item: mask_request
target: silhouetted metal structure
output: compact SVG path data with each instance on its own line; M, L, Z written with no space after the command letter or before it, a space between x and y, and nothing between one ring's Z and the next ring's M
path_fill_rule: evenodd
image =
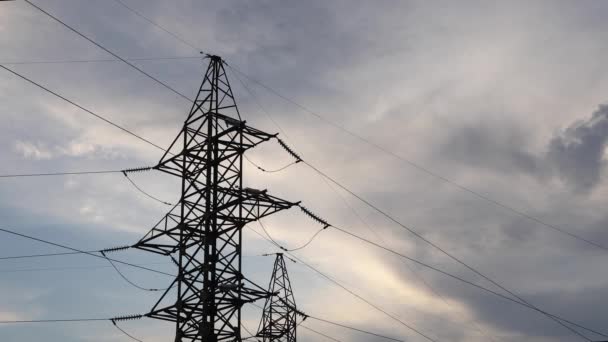
M277 253L271 278L269 285L269 292L275 295L267 299L263 309L263 315L258 330L257 337L261 337L263 342L296 342L297 315L300 314L307 317L296 309L296 305L284 258L282 253Z
M210 60L197 96L180 133L175 139L155 169L181 178L181 197L179 203L133 247L164 255L169 255L179 268L178 273L170 288L166 290L147 316L154 318L176 322L176 342L187 341L215 342L220 341L241 341L241 307L245 303L269 297L270 293L256 285L246 285L247 280L241 272L242 229L248 223L281 210L289 208L294 204L269 195L265 190L243 188L242 171L242 155L249 149L276 136L250 127L241 120L226 73L222 59L216 56L208 56Z

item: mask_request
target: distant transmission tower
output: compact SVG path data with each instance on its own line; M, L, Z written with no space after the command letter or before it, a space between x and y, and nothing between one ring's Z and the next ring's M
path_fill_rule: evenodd
M271 196L264 190L243 188L242 172L243 154L249 149L276 136L250 127L241 120L222 60L219 56L208 56L210 60L197 96L181 131L154 169L179 177L181 181L181 197L178 204L133 247L164 255L169 255L178 267L178 273L172 284L164 293L147 316L176 323L176 333L175 342L190 341L216 342L221 341L241 341L241 307L246 303L271 296L268 292L256 285L246 285L247 280L241 272L242 230L246 224L281 210L289 208L295 204Z
M296 305L284 258L282 253L277 253L271 278L268 291L275 296L268 297L264 306L263 314L258 331L257 337L261 337L263 342L296 342L297 314L304 315L296 309Z

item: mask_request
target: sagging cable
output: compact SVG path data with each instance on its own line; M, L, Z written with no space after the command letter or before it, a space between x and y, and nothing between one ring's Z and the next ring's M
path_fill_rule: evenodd
M158 202L168 206L174 205L170 203L162 200L148 193L139 187L128 175L127 171L123 169L122 173L130 183L140 192L146 196ZM140 169L130 169L133 170L129 172L132 172L147 171L142 168ZM152 168L148 168L148 170L150 169Z
M299 161L292 162L284 166L277 169L272 170L268 170L262 167L258 164L254 162L245 155L243 155L248 162L259 170L266 173L274 173L282 171L298 163Z
M111 320L111 321L114 327L121 332L126 336L135 341L139 342L143 342L143 341L135 337L127 332L118 325L114 319Z
M128 283L134 287L144 291L154 292L167 290L167 288L163 289L151 288L145 288L138 285L133 282L124 275L118 268L111 259L107 257L106 252L107 251L100 251L101 255L107 260L114 269L120 276L122 278ZM122 318L127 319L127 317L136 317L134 316L125 316ZM122 250L123 248L122 247L118 250ZM137 317L140 318L142 317Z

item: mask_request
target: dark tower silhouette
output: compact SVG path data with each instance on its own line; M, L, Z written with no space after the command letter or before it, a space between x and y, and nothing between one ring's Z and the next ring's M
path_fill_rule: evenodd
M243 304L268 297L269 293L257 285L251 285L241 273L242 229L246 224L278 211L289 208L294 204L269 195L263 190L243 188L242 171L242 155L249 149L276 136L249 127L240 117L222 60L219 56L208 56L210 61L198 93L181 131L154 169L181 178L181 196L177 205L133 247L164 255L169 255L178 267L178 273L174 281L146 316L176 322L176 342L189 341L215 342L220 341L240 341L241 308Z
M257 336L261 338L263 342L296 342L297 315L301 313L296 309L296 305L284 258L282 253L277 253L271 278L268 291L275 296L268 297L264 306L263 313Z

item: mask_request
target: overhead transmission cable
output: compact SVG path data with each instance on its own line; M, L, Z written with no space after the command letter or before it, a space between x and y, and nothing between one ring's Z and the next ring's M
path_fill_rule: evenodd
M66 323L85 322L89 322L110 321L113 325L116 328L125 335L130 338L134 340L140 342L144 342L141 340L136 338L117 325L116 321L123 321L127 320L140 319L146 315L131 315L129 316L121 316L110 318L87 318L65 319L50 319L28 320L6 320L0 321L0 324L18 324L41 323Z
M407 342L404 340L398 339L388 336L368 331L354 327L335 322L320 318L313 316L308 316L308 318L329 324L347 329L355 331L376 337L378 337L387 340L399 342Z
M365 228L375 236L383 245L387 245L387 243L376 230L372 228L368 222L352 207L344 196L330 184L328 180L321 176L321 178L327 186L333 190L346 206L353 214L363 224ZM435 296L441 300L449 309L455 309L452 305L441 293L428 282L425 279L407 260L403 260L403 263L408 269L421 283L425 287ZM471 326L480 333L493 342L496 342L496 337L490 334L474 319L470 319Z
M42 86L23 76L4 66L0 66L1 67L14 74L41 88L56 96L57 96L70 103L91 114L130 134L162 150L166 150L165 149L138 135L137 135L130 131L125 129L102 117L73 102L62 96ZM312 166L308 162L307 165Z
M178 92L163 82L155 78L127 61L84 35L50 14L39 7L35 5L28 0L23 0L25 1L50 17L54 19L65 26L69 29L83 37L102 49L107 52L118 58L127 64L131 66L145 75L152 79L179 95L191 102L189 98L182 94ZM325 119L321 116L307 109L311 114L316 114L316 116L325 121L339 128L342 127L343 130L348 133L363 140L372 145L382 149L379 145L374 144L366 139L355 134L346 129L341 126L336 124L331 121ZM294 104L306 110L306 108L287 98L256 80L250 78L245 74L241 71L236 68L234 69L239 72L253 81L260 84L277 95ZM401 157L400 159L407 162L407 160ZM399 157L398 155L391 153L392 154L397 157ZM385 152L390 153L390 151L384 150ZM589 243L590 241L582 239ZM575 235L568 234L574 237ZM457 184L452 182L450 183ZM434 174L432 175L438 176ZM310 164L307 165L311 166Z
M512 296L518 300L531 306L536 308L536 307L521 297L478 270L430 240L426 238L411 227L404 224L385 211L376 206L369 201L340 183L333 178L329 176L307 161L302 162L333 183L385 217L409 232L415 236L451 259L465 267L474 273ZM573 333L590 342L591 340L574 329L551 316L546 316L548 317ZM539 312L543 313L545 312L539 309Z
M76 60L42 60L34 61L36 60L24 61L0 61L0 64L5 65L26 65L49 64L62 64L85 63L97 63L112 62L114 63L123 61L115 59L78 59ZM133 58L125 58L126 60L131 61L147 61L170 60L193 59L201 59L201 55L197 56L184 56L162 57Z
M335 122L328 119L318 113L280 93L262 82L248 75L235 66L230 67L242 75L246 78L262 87L273 94L299 108L303 111L312 115L322 121L373 147L409 165L418 170L475 196L494 205L546 227L570 237L604 250L608 252L608 247L602 244L593 241L552 224L546 222L530 214L524 212L472 189L460 184L425 167L391 151L384 147Z
M198 48L184 39L170 31L141 13L137 11L120 0L115 0L115 2L119 4L128 10L149 23L165 32L184 44L188 45L190 47L195 50L200 51Z
M139 265L118 260L107 257L106 253L128 249L130 246L110 248L93 252L79 250L68 246L33 237L7 229L0 228L0 231L44 243L70 250L74 251L75 253L84 254L104 259L109 262L111 266L120 276L124 280L131 285L141 290L152 292L167 290L168 288L161 289L153 288L145 288L138 285L125 276L115 264L118 263L137 268L173 277L174 275ZM99 253L102 255L95 254L93 253Z
M608 338L608 333L603 333L593 329L584 326L559 316L552 314L524 301L520 301L516 299L507 296L495 291L474 283L458 276L452 274L408 256L386 247L339 227L331 226L333 228L345 234L367 243L375 246L400 257L408 260L422 266L469 285L514 303L538 312L557 321L564 322L585 330ZM590 341L592 341L586 337L584 338Z
M250 95L261 111L279 130L285 137L289 139L288 135L285 131L257 99L255 92L247 86L245 82L239 76L237 71L233 69L235 76L243 87ZM362 218L339 192L335 189L323 175L317 173L322 181L338 196L353 213L365 226L370 231L378 238L383 241L375 230L371 229L368 223ZM427 283L422 276L417 273L406 263L406 265L415 276L419 278L422 283L431 290L432 293L449 305L446 299ZM487 332L480 327L475 321L471 321L475 329L493 341L495 341L493 337L489 336ZM281 245L277 243L269 235L264 228L265 232L278 248L284 249ZM298 157L297 162L303 161ZM259 167L257 167L263 171L266 171Z
M53 242L21 233L11 230L4 228L0 228L0 231L10 234L18 236L50 245L77 252L98 258L106 259L104 256L96 254L93 252L86 251L78 249L61 244ZM173 274L157 270L143 266L119 260L107 258L114 262L125 265L144 270L173 277L176 275Z
M254 91L248 87L244 81L239 76L237 71L233 69L228 65L234 71L234 74L244 88L250 95L259 108L266 116L279 130L285 137L289 139L288 135L278 122L276 121L258 100ZM378 234L374 230L370 228L366 221L350 206L344 197L335 189L331 185L327 179L322 175L317 173L322 181L338 196L355 215L371 231L379 238ZM410 268L410 269L431 291L434 294L443 300L447 304L448 304L446 300L424 280L424 278L416 273ZM474 328L486 336L488 336L487 332L480 328L476 322L472 321ZM284 250L284 248L270 237L270 238L277 247ZM298 156L297 163L303 160ZM257 167L263 171L265 170L259 167ZM316 233L311 240L316 236ZM489 338L494 341L492 337ZM405 265L409 268L409 265ZM317 234L322 231L320 230ZM265 233L269 235L268 232Z
M608 247L590 240L559 227L545 222L531 215L489 197L449 179L429 169L393 152L350 130L345 127L326 118L318 113L280 93L264 83L248 75L235 66L227 65L251 81L261 86L270 92L306 112L354 137L375 148L389 155L406 163L419 170L456 187L472 194L479 198L544 226L604 250L608 251ZM168 30L141 13L126 5L118 0L114 0L120 3L132 12L171 35L185 44L200 52L198 48L177 35ZM171 87L170 89L175 92Z
M309 314L296 311L296 314L305 316L304 320L309 318L315 320L350 330L380 338L392 341L399 342L406 342L406 341L371 331L358 328L340 323L325 319L314 316ZM254 306L260 309L264 309L256 303L250 303ZM302 320L297 326L302 326Z
M115 319L111 319L111 321L114 327L124 334L124 335L137 342L145 342L135 337L126 331L117 324Z
M349 189L318 169L308 162L303 160L286 146L280 139L277 139L278 142L297 158L297 160L303 162L323 178L330 181L349 193L350 194L381 214L408 231L431 246L467 268L488 281L526 304L531 304L522 298L470 266L429 240L425 238L420 234L397 220ZM588 341L590 341L587 337L560 321L548 316L551 319L578 336ZM245 89L255 98L255 95L238 76L237 77ZM255 101L264 113L271 119L271 117L256 99ZM273 120L271 121L282 131L281 127ZM236 68L230 68L238 72L248 77ZM285 250L285 248L273 241L279 248Z
M113 261L107 257L106 252L102 251L99 253L108 261L115 271L119 274L121 278L134 287L143 291L145 291L154 292L167 290L168 288L161 289L155 288L146 288L141 286L137 284L132 281L121 272L119 268L115 265Z
M333 337L321 332L315 330L303 324L300 324L300 327L312 332L316 334L324 337L330 340L337 342L343 342L343 341L336 339L338 338Z
M266 227L262 222L261 220L257 220L258 223L267 236L272 242L272 243L280 249L286 252L291 252L300 250L306 247L311 244L316 237L324 230L328 227L325 227L321 228L314 233L306 242L301 245L297 247L289 248L285 247L281 244L278 243L272 236L269 232Z
M333 278L318 270L293 254L289 252L284 252L291 257L304 265L316 273L334 284L358 299L362 301L379 312L388 317L412 331L428 340L433 342L437 342L436 340L430 337L402 320L398 317L390 313L384 309L358 294ZM256 234L261 237L265 240L272 244L276 246L276 244L251 227L246 226Z
M75 33L88 41L111 55L116 58L120 60L132 68L138 71L142 74L153 80L167 89L186 100L189 102L193 102L193 100L173 88L166 83L153 76L135 65L87 36L53 15L47 11L35 4L29 0L23 0L27 3L49 17L62 25L71 31Z
M603 337L608 337L608 333L601 332L574 322L559 316L550 313L533 306L517 300L510 297L467 280L463 278L413 258L381 245L343 229L332 225L331 227L343 233L391 253L414 263L461 282L513 303L543 314L543 315L554 318ZM288 255L322 277L340 287L354 296L367 303L367 301L335 280L291 253L285 252ZM256 234L268 242L274 245L274 243L251 227L246 226Z
M142 189L128 176L127 172L123 172L125 171L122 172L128 181L140 192L146 196L158 202L168 206L172 206L174 205L170 203L162 200L150 194Z
M98 174L118 173L123 171L121 170L103 170L99 171L82 171L64 172L42 173L17 174L4 174L0 175L0 178L13 178L30 177L49 176L72 175Z
M53 271L74 270L88 270L106 268L113 268L109 265L89 265L87 266L75 266L55 267L33 268L8 269L0 269L0 273L9 273L30 272ZM144 264L137 264L142 266L145 265L161 265L159 264L168 265L173 263L146 263Z
M43 257L56 256L71 255L87 253L88 252L59 252L61 253L56 253L36 254L28 255L8 256L0 257L0 260L18 259L33 258ZM97 251L87 251L90 253L99 252Z
M112 319L108 318L79 318L77 319L53 319L31 320L4 320L0 321L0 324L9 324L30 323L52 323L75 322L81 322L104 321L108 321Z
M126 133L135 137L165 152L165 149L160 146L141 136L121 126L116 124L108 119L90 110L67 98L59 94L23 75L3 65L0 65L0 69L1 68L36 86L72 105L97 118L121 130ZM110 171L113 172L121 172L119 171Z

